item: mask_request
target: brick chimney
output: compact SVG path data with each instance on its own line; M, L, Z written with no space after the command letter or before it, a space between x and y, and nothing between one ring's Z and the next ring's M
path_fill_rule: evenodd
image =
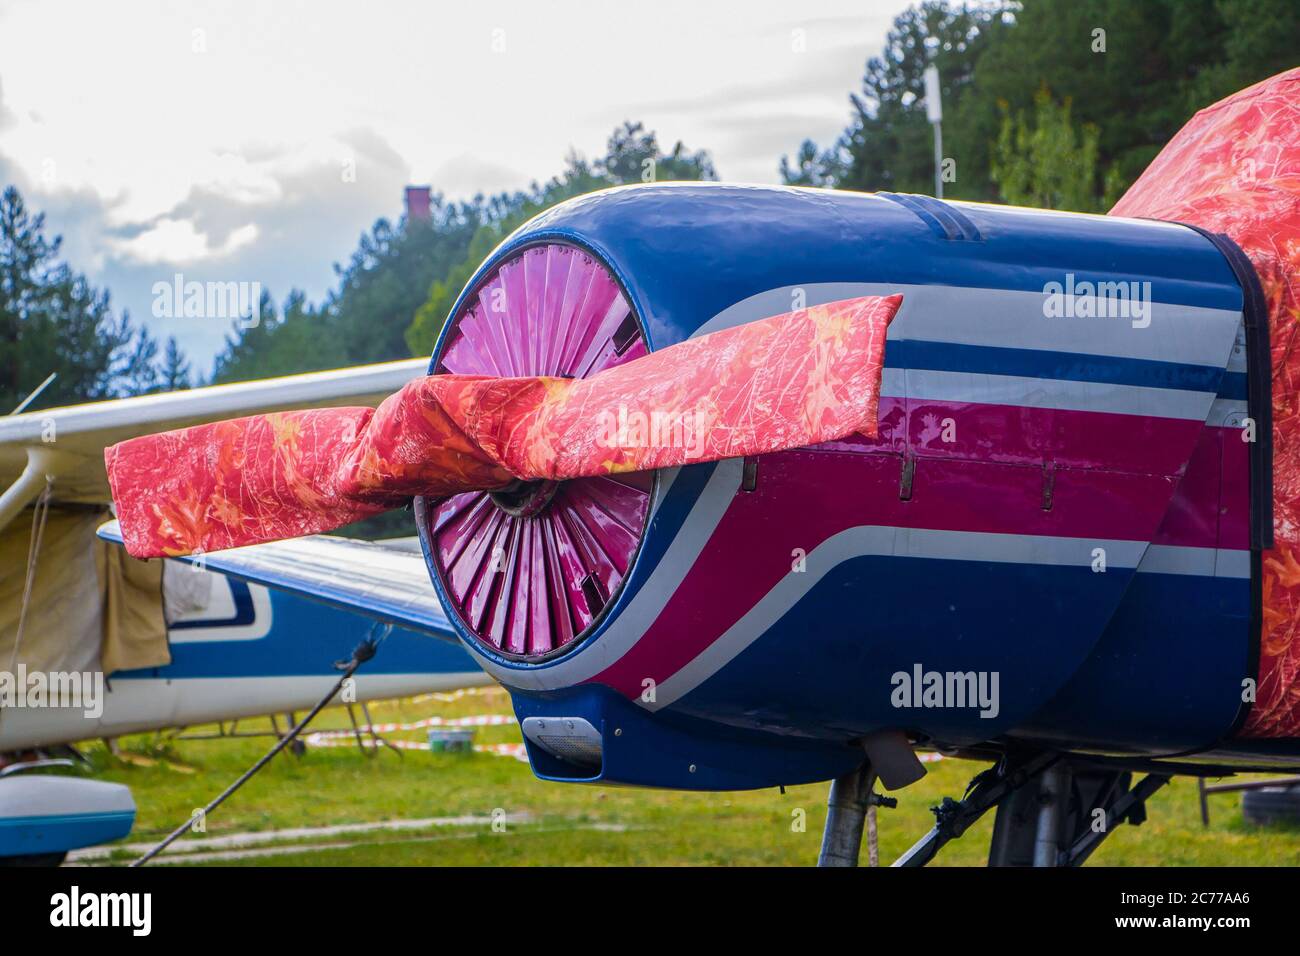
M431 204L431 188L427 186L407 186L405 190L405 209L407 222L431 222L432 217Z

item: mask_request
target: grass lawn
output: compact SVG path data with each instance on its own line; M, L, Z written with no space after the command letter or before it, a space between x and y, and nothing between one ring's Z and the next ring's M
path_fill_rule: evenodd
M757 792L702 794L544 783L535 779L525 762L493 753L453 754L383 750L368 757L352 746L310 747L303 757L283 753L211 816L197 840L276 830L433 818L462 819L394 831L374 830L278 837L244 859L208 858L207 864L337 866L382 865L812 865L816 860L825 812L826 784ZM1211 797L1211 827L1200 825L1195 780L1180 778L1150 800L1147 824L1121 827L1094 856L1089 865L1300 865L1300 830L1256 829L1242 822L1237 793ZM157 840L222 790L270 746L270 739L178 740L143 734L120 741L123 758L114 757L101 742L86 746L99 778L129 784L139 808L131 843ZM927 830L933 819L928 809L945 795L959 797L980 764L949 759L930 764L927 778L899 794L899 808L879 811L881 860L891 862ZM511 712L506 692L493 687L452 701L414 699L371 706L375 722L407 722L435 715L448 717ZM991 812L963 838L948 845L932 865L983 865L993 820ZM477 744L519 743L517 726L477 727ZM311 729L348 726L344 710L324 712ZM386 734L392 740L424 741L423 730ZM118 852L104 862L125 862L137 854ZM247 721L240 729L264 729L268 721Z

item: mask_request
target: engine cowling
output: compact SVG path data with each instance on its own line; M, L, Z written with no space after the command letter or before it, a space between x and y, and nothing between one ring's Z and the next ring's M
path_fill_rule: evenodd
M619 188L569 201L530 221L489 257L461 295L435 350L430 371L581 376L703 333L815 304L863 295L904 294L887 342L879 437L628 477L526 485L437 501L416 499L417 522L437 591L468 648L511 692L539 775L704 789L763 786L834 777L862 759L855 740L887 728L948 747L1016 737L1092 748L1160 753L1205 746L1239 719L1241 679L1252 674L1249 445L1243 442L1248 368L1242 291L1223 255L1207 237L1181 225L937 201L926 197L702 184ZM939 705L927 702L937 674Z

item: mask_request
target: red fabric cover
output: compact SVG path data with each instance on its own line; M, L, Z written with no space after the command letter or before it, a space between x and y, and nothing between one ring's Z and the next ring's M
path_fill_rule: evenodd
M126 548L136 558L206 552L325 531L395 506L414 495L444 496L470 490L502 488L517 479L562 479L651 469L758 454L834 440L856 432L875 437L886 328L902 302L899 295L852 299L788 313L686 341L581 380L438 375L415 379L376 408L334 408L253 416L133 439L105 449L105 462Z
M1263 628L1256 702L1240 735L1253 738L1300 737L1300 485L1300 349L1297 340L1300 297L1300 75L1300 68L1267 80L1199 112L1164 149L1112 211L1113 215L1183 221L1230 236L1253 262L1268 303L1271 352L1274 460L1273 481L1275 547L1263 555Z

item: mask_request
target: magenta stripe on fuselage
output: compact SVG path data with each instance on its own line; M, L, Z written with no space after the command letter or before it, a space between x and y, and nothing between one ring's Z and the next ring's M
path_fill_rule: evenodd
M796 547L808 554L833 534L860 525L1087 539L1145 541L1185 547L1245 547L1246 493L1246 451L1238 429L1221 429L1177 420L1028 408L1001 409L985 406L977 411L984 420L1011 421L1013 412L1025 425L1020 435L1101 435L1113 440L1131 474L1054 464L1048 506L1042 457L1024 461L1027 444L1013 445L1003 461L931 457L926 445L916 465L909 498L901 499L902 458L889 451L901 429L902 401L883 411L894 416L895 430L876 441L861 439L761 457L755 491L737 493L706 547L643 639L594 679L636 698L646 677L661 683L700 654L790 572ZM1155 464L1176 471L1186 459L1186 475L1142 474ZM1195 451L1187 458L1187 442L1195 442ZM951 412L960 433L964 421ZM1216 532L1221 517L1226 533Z
M1151 416L1008 405L893 398L885 396L880 399L880 438L870 439L860 435L818 447L851 450L891 450L902 454L907 447L925 456L1036 465L1047 459L1062 467L1103 468L1117 472L1178 476L1205 427L1204 422Z

